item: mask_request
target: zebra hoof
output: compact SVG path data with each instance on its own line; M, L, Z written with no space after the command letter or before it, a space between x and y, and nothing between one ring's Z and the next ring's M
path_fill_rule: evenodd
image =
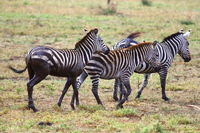
M120 106L118 103L117 108L118 109L122 109L123 107L124 106L120 104Z
M137 96L134 98L136 99L140 98L141 94L141 92L138 92Z
M61 103L57 103L58 106L61 107Z
M117 97L113 97L113 98L117 103L119 99Z
M35 113L39 111L34 107L29 108L32 109L34 112Z
M162 99L164 99L165 101L169 101L171 100L167 97L162 97Z
M34 113L39 111L33 106L29 105L28 104L28 109L32 109L34 112Z
M71 104L72 111L73 110L75 110L75 108L74 104Z
M35 108L33 109L34 113L39 111Z
M140 97L140 95L138 95L134 98L137 99L141 98Z

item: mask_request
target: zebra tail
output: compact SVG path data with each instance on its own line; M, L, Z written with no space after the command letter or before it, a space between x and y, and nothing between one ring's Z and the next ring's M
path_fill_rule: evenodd
M133 39L140 36L141 34L141 32L133 32L135 33L131 33L127 38Z
M27 69L28 65L30 62L30 54L27 53L25 58L26 60L26 67L22 70L18 70L10 66L7 67L13 71L13 72L18 73L22 73Z
M16 73L23 73L27 68L27 64L26 67L22 70L18 70L10 66L8 68L15 72Z

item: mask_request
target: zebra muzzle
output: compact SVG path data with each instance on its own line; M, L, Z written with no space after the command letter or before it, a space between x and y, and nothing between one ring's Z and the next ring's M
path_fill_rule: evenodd
M188 62L192 59L190 58L186 58L185 57L184 62Z

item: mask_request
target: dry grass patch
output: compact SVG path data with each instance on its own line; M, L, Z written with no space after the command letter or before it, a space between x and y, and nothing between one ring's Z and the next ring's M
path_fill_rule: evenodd
M200 35L199 28L199 12L198 1L188 0L179 1L171 0L167 2L158 0L152 1L151 6L143 6L140 0L133 1L129 0L122 2L118 0L114 1L115 7L110 9L116 12L113 14L103 15L102 12L108 8L106 1L91 1L87 0L81 1L53 1L55 0L45 1L26 1L18 0L1 2L1 6L7 8L1 8L0 19L0 67L1 65L0 74L0 132L102 132L199 132L200 126L200 117L199 113L200 101L199 94L200 96L200 77L199 73L200 69L199 50ZM192 60L186 64L179 56L176 56L172 65L169 70L166 87L166 94L170 98L171 102L166 102L161 99L161 88L158 74L152 74L148 85L145 89L140 99L134 100L137 92L142 83L143 75L135 74L130 78L131 82L132 92L128 100L124 105L124 109L116 110L117 102L114 102L112 98L114 80L100 80L99 91L99 95L104 105L105 109L98 105L91 91L91 80L88 78L83 84L79 91L80 105L75 111L71 110L70 103L72 92L71 86L63 100L61 108L57 107L57 102L66 81L66 78L54 77L50 76L34 87L33 96L36 106L40 111L34 114L32 110L27 109L27 97L26 83L28 80L28 76L27 72L19 75L14 73L6 67L10 65L20 70L25 67L24 55L32 48L38 45L46 45L56 48L74 48L74 44L85 35L83 29L85 28L89 30L97 27L101 36L110 48L117 42L133 32L138 31L142 32L142 36L135 39L141 42L144 40L149 41L157 40L162 41L164 37L168 36L182 29L186 30L193 29L189 38ZM45 123L50 122L52 126L44 125L40 126L37 124L41 121Z

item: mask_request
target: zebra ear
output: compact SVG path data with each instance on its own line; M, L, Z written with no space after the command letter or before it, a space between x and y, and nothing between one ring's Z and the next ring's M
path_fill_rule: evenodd
M189 30L182 36L187 37L190 35L191 29Z
M93 30L96 35L98 33L98 29L96 28Z
M183 34L183 32L184 34L183 29L179 29L181 30L178 32Z
M89 33L88 30L84 29L84 30L86 34Z
M152 44L153 46L153 48L155 48L158 42L156 39Z

